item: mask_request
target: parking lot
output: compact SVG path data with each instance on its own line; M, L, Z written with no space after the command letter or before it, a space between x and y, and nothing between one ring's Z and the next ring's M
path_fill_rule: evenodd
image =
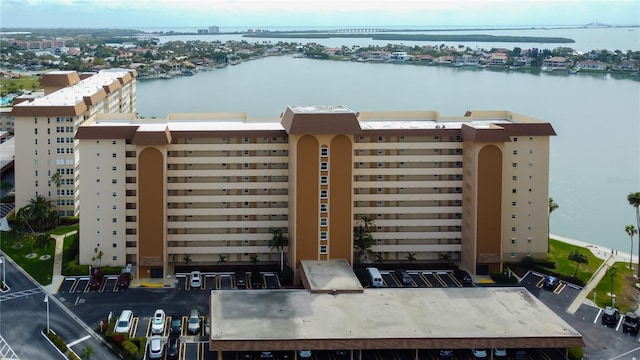
M404 283L400 280L398 275L394 271L380 270L383 281L383 287L394 288L441 288L456 287L473 286L472 284L468 285L465 285L455 276L453 271L449 270L441 270L437 271L431 270L408 270L407 272L411 279L411 283Z

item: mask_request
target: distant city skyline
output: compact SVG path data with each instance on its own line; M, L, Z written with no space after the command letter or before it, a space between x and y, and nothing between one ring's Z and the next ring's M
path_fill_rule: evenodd
M582 25L593 22L611 25L640 25L640 0L632 0L448 0L252 0L18 0L0 0L0 27L5 28L143 28L207 27L213 25L223 27L270 27L287 26L302 27L335 26L495 26L558 25Z

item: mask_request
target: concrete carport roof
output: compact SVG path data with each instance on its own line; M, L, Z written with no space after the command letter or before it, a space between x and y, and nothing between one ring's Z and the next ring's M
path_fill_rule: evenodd
M212 351L250 351L360 349L395 349L518 348L583 347L584 343L580 334L525 289L520 287L480 287L476 288L430 288L366 289L361 293L313 293L307 290L214 290L210 296L210 310L211 328L209 346Z

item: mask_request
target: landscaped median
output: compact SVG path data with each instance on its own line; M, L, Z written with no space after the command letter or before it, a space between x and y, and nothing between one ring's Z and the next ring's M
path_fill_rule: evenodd
M100 325L96 328L96 332L102 335L107 342L111 347L113 351L120 355L122 359L131 360L142 360L145 354L147 337L130 337L129 334L115 333L114 331L117 320L117 316L112 316L111 321L106 318L101 321L102 327Z
M71 349L66 345L65 341L52 330L46 328L42 330L41 335L55 347L59 351L61 355L68 359L73 360L81 360L79 356Z

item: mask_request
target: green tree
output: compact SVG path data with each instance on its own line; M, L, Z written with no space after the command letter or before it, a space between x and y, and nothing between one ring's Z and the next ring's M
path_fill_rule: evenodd
M91 260L93 264L94 268L98 268L99 269L101 265L101 260L104 254L103 251L99 250L96 246L94 249L94 256L92 256ZM97 262L97 267L96 265Z
M82 360L91 360L95 352L92 346L87 346L80 352L80 356Z
M57 171L52 174L51 178L51 182L56 186L56 193L58 198L57 200L57 204L56 208L59 209L60 203L60 191L59 189L61 185L62 180L61 179L61 174ZM58 214L60 213L58 209Z
M354 251L356 255L356 260L361 261L362 256L371 249L375 242L371 233L372 228L375 226L372 219L365 215L362 215L359 220L357 225L354 230Z
M451 257L450 253L446 252L443 252L439 254L439 259L446 262L450 262L451 258Z
M53 229L58 222L58 213L52 209L52 202L48 199L41 195L37 195L31 199L27 205L18 210L16 214L16 224L19 231L35 233L42 232Z
M630 193L627 198L628 201L630 205L631 205L635 208L637 225L636 230L637 228L639 232L640 230L640 192L636 192L634 193ZM638 247L638 252L639 258L640 260L640 244ZM638 276L640 279L640 266L638 266Z
M280 251L280 271L282 272L284 268L284 249L288 244L288 237L284 236L281 228L271 228L270 231L273 237L269 240L268 245L271 251L275 250Z
M258 255L256 254L257 255L253 255L250 257L250 261L255 267L259 261Z
M573 276L575 278L577 275L578 270L580 264L588 264L588 257L584 254L581 253L577 251L573 251L568 255L568 259L575 262L576 264L576 269Z
M190 256L191 255L187 254L183 257L183 261L185 262L185 265L187 265L192 261Z
M218 257L219 255L218 263L223 263L227 262L227 259L225 255L219 254Z
M633 270L632 266L633 242L633 236L638 233L638 230L632 224L630 225L625 226L625 231L630 237L631 248L630 252L630 256L629 269Z
M383 263L384 261L384 257L381 252L378 252L375 254L376 262L380 263Z
M547 252L549 252L550 248L549 242L550 234L550 217L553 211L557 209L559 206L558 204L554 202L553 198L550 197L548 203L548 210L549 208L548 217L548 236L547 241L548 245L547 248Z
M415 262L416 260L416 253L413 253L409 252L406 257L406 259L410 262Z

